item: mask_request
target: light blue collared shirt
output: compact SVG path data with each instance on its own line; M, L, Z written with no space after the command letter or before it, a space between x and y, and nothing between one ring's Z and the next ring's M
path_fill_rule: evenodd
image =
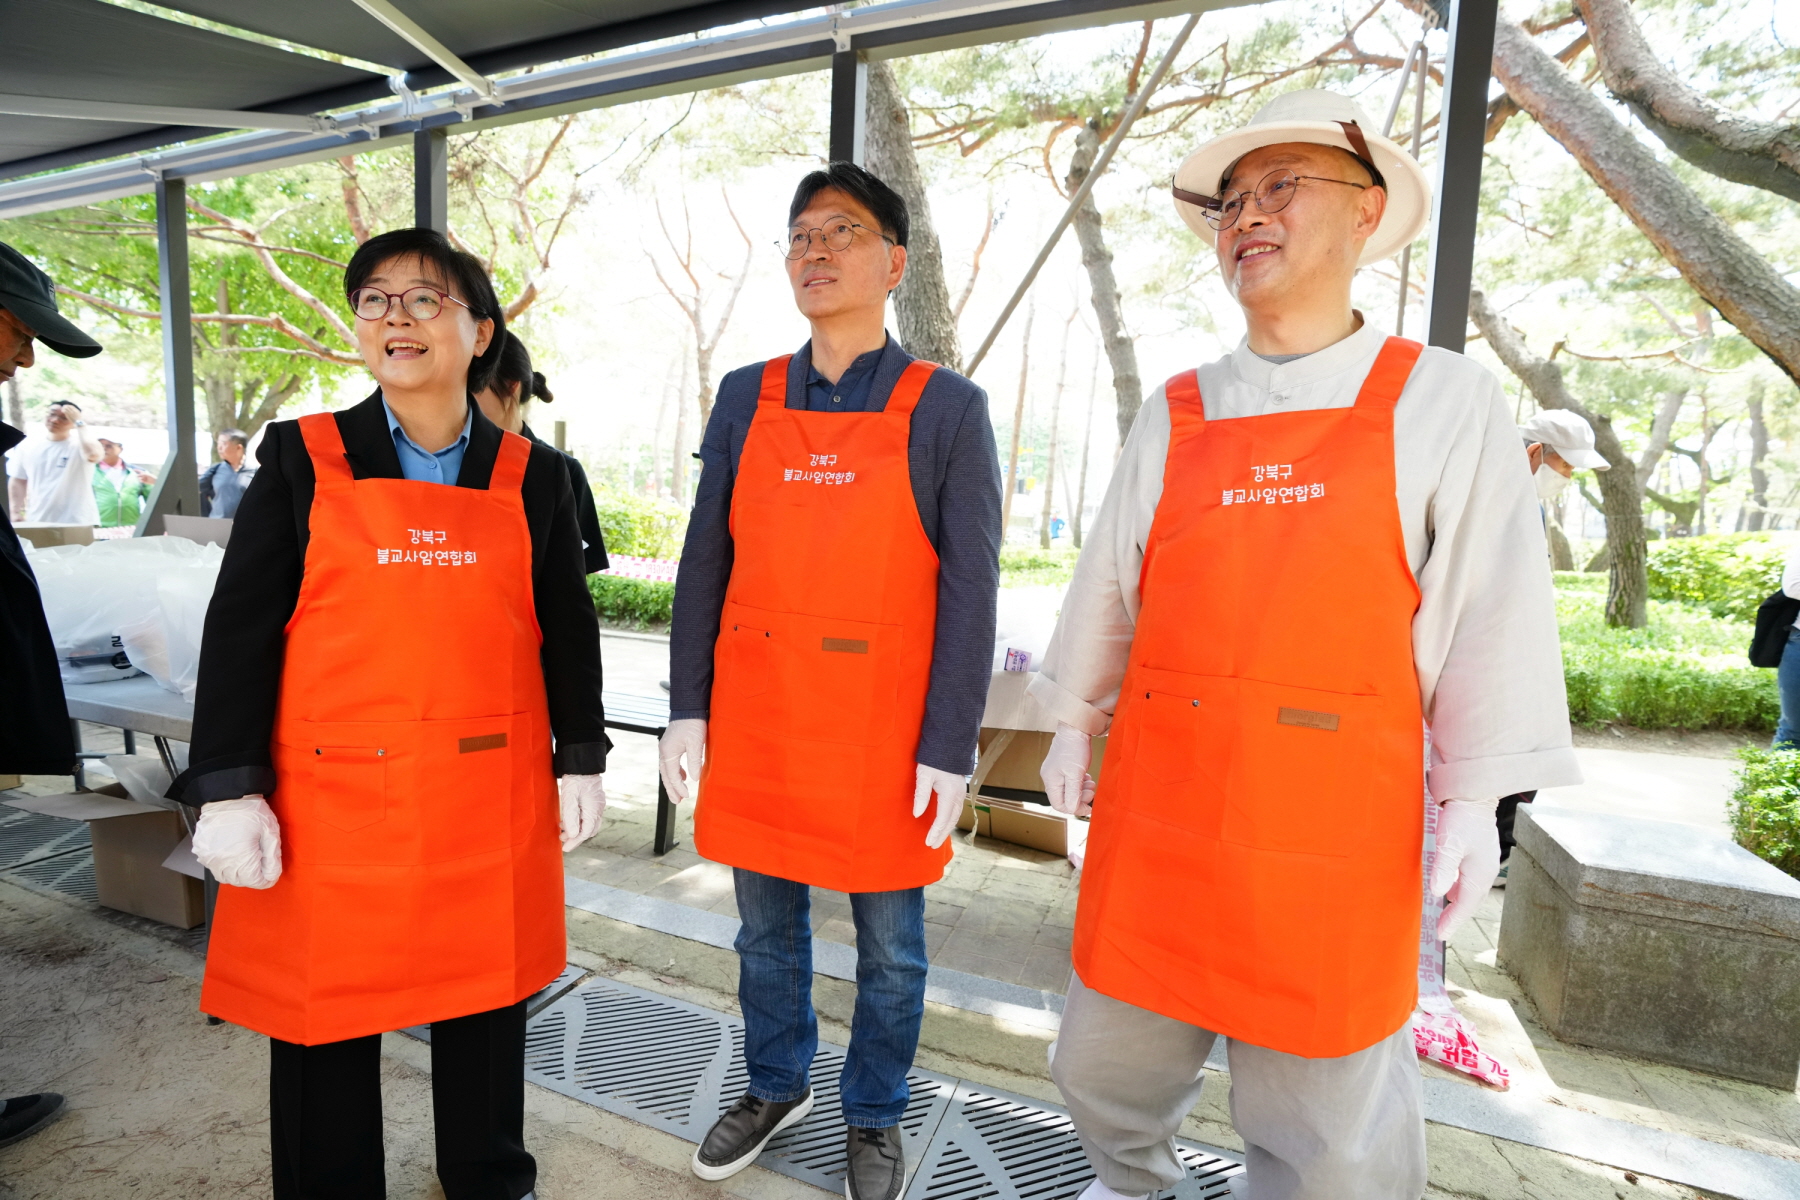
M403 477L408 480L456 485L468 444L472 422L472 408L467 416L460 437L447 447L434 453L422 448L405 433L384 398L383 407L395 444Z

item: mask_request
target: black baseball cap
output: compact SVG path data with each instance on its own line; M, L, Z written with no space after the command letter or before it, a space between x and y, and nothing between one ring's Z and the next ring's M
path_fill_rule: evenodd
M59 312L52 278L10 245L0 242L0 307L11 311L32 330L38 340L64 356L79 358L91 357L102 351L103 347Z

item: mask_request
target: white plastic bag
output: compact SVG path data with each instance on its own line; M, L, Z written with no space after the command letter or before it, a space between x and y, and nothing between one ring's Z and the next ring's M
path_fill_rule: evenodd
M97 541L89 545L26 550L38 583L64 683L88 683L128 677L141 669L125 649L121 631L160 614L159 581L169 572L191 568L210 569L206 587L209 594L222 552L217 546L203 546L181 538L155 537Z
M162 572L156 581L154 598L140 617L120 628L123 648L133 664L155 679L158 684L192 702L195 694L204 621L224 552L220 547L210 544L200 547L202 553L189 562Z
M996 635L992 668L996 671L1039 671L1055 627L1065 589L1055 584L1001 589L998 594Z

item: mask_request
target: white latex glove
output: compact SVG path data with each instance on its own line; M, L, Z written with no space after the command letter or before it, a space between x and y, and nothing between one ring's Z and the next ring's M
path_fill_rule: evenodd
M202 806L191 844L195 858L223 884L258 889L270 888L282 874L279 821L262 795L252 794L236 799L210 802Z
M698 777L703 760L707 737L708 722L704 719L679 719L671 722L659 742L660 771L665 788L672 802L679 805L690 798L689 780Z
M1448 897L1448 903L1438 922L1438 939L1447 941L1457 928L1474 913L1495 882L1500 868L1500 850L1496 819L1498 798L1486 800L1452 799L1441 804L1437 828L1437 854L1431 881L1433 894Z
M968 792L968 777L936 769L923 764L916 764L916 779L913 812L915 818L923 815L935 792L937 807L925 840L927 846L934 849L943 844L960 818Z
M600 831L606 800L602 776L598 774L582 775L563 775L559 780L561 845L564 853L568 853Z
M1088 773L1091 756L1091 735L1060 721L1040 769L1049 802L1055 810L1066 815L1086 816L1090 814L1097 783Z

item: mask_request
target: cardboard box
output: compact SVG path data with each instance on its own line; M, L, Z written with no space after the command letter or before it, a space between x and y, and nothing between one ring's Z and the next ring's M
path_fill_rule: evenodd
M20 522L13 526L21 538L32 543L37 549L66 545L80 545L91 544L94 539L94 527L81 525L67 525L39 522Z
M1044 787L1039 771L1054 735L1046 732L1021 730L1007 731L984 727L979 734L981 766L987 767L987 755L1005 733L1011 734L1005 745L999 748L997 757L981 779L981 788L1043 794ZM1098 779L1108 741L1104 736L1091 740L1092 757L1089 770Z
M102 905L183 929L192 929L204 921L204 889L201 881L163 866L188 835L181 818L173 811L156 810L128 815L106 817L90 821L98 899Z
M980 796L972 802L966 801L958 829L973 830L976 836L992 838L1065 857L1070 849L1072 819L1043 806L996 797Z
M23 782L22 776L14 774L0 774L0 790L9 790L18 788L22 786Z

